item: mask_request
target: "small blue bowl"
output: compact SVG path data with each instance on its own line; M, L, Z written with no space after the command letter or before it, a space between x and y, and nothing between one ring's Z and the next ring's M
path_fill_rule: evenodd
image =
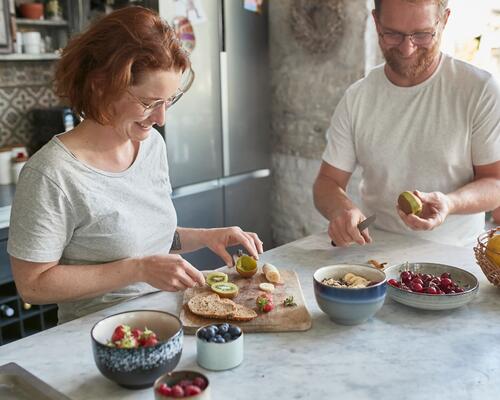
M358 264L338 264L320 268L316 270L313 276L314 292L319 308L329 316L331 320L339 324L346 325L354 325L362 323L372 317L382 306L384 302L387 289L386 276L384 272L368 265ZM332 278L339 280L345 276L349 272L362 277L374 283L366 288L355 288L333 287L322 283L324 279Z
M135 310L109 316L96 323L91 331L92 345L95 363L101 373L107 378L128 389L140 389L152 386L158 377L173 370L177 365L181 357L183 342L183 332L182 325L178 317L167 312L152 310ZM126 348L119 348L108 346L107 343L111 338L116 327L122 324L142 330L146 327L157 334L160 343L150 347Z

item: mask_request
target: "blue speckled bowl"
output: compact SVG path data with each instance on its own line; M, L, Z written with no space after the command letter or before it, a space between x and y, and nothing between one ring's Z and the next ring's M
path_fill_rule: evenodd
M135 389L140 389L152 386L158 377L173 370L177 365L181 357L183 341L183 331L181 321L174 315L166 312L151 310L134 310L113 315L105 318L95 324L91 331L94 360L100 372L107 378L126 388ZM156 346L126 349L111 347L106 344L110 340L115 329L119 324L125 324L133 328L143 329L146 327L158 334L159 342Z
M319 308L329 316L331 320L339 324L346 325L352 325L359 324L367 320L375 314L383 305L387 290L386 277L384 272L368 265L356 264L338 264L320 268L316 270L313 277L314 291ZM364 278L377 283L365 288L348 288L332 287L321 283L323 279L333 278L339 280L348 272L364 277Z

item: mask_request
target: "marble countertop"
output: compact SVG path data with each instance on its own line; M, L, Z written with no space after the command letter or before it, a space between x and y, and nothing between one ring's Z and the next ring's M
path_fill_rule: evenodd
M332 248L325 234L314 235L268 251L260 258L279 267L297 271L313 321L313 327L306 332L246 334L245 339L245 357L243 363L233 370L218 372L205 371L196 364L196 345L194 336L185 336L182 358L177 368L203 371L211 381L213 399L320 399L333 398L345 400L438 398L442 399L498 399L500 391L500 290L490 285L475 262L472 249L447 246L373 230L374 244L364 247ZM408 261L424 261L450 264L467 269L479 279L480 289L474 300L462 308L449 311L426 311L409 308L387 298L382 309L368 322L355 326L343 326L333 323L318 308L313 294L312 275L316 267L343 262L366 262L369 258L392 264ZM152 389L133 391L122 388L102 376L94 364L89 332L94 323L105 316L129 309L150 308L179 313L181 294L155 293L96 313L4 346L0 347L0 365L14 361L72 399L153 399Z

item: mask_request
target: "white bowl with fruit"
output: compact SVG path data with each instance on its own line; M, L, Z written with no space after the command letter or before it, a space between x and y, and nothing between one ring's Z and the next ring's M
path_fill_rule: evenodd
M471 273L463 269L449 265L423 262L419 263L407 263L386 267L384 271L387 276L387 293L390 298L405 305L424 310L446 310L460 307L470 302L475 296L479 287L478 279Z

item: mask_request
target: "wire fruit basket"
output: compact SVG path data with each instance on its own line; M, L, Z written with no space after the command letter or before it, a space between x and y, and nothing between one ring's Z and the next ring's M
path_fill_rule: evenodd
M485 232L478 237L478 242L474 249L476 260L489 282L498 287L500 287L500 263L495 263L492 258L500 259L500 252L487 248L488 243L494 235L500 235L500 226Z

